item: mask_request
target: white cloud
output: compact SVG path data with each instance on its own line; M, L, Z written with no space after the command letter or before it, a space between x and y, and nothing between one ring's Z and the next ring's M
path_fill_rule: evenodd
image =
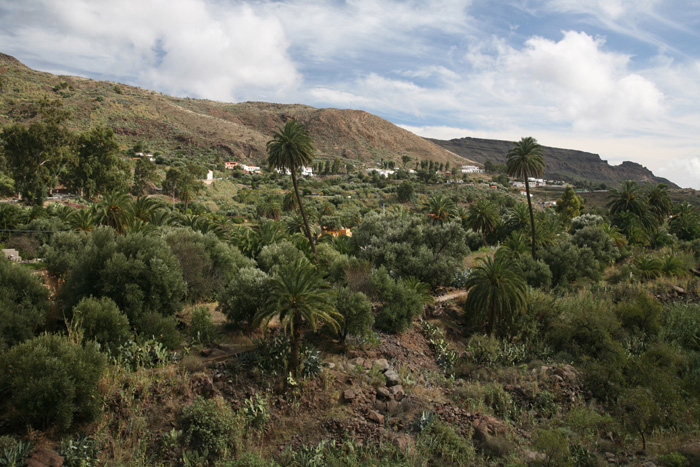
M71 62L74 69L101 73L108 76L122 76L141 86L152 87L167 93L234 101L243 90L251 88L277 95L297 85L301 78L287 52L289 44L281 24L277 19L260 17L246 4L223 7L200 0L156 1L123 0L119 2L70 0L58 3L47 0L27 0L7 11L0 23L4 32L0 34L0 43L9 44L22 56L34 57L33 49L41 43L41 57L54 56L54 63Z

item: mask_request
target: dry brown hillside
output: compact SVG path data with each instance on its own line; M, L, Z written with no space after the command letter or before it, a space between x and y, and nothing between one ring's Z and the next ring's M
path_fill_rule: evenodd
M178 152L194 156L204 154L225 159L260 161L264 156L266 143L276 128L292 117L308 125L321 159L340 157L368 164L385 160L400 162L404 154L416 160L428 159L440 162L463 163L467 160L431 142L425 140L381 118L363 111L332 109L319 109L302 105L287 105L258 102L224 103L206 100L172 97L156 92L122 84L70 76L58 76L30 69L11 56L0 54L0 125L16 122L26 122L35 118L35 104L44 97L58 98L74 113L70 124L78 131L101 125L112 127L124 149L142 140L150 150L166 153Z

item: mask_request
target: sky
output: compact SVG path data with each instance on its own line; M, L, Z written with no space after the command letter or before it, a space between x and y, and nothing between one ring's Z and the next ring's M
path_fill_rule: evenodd
M700 189L700 0L138 0L0 0L0 50L37 70L120 82L173 95L233 102L260 101L367 110L421 136L448 139L468 136L516 141L525 136L535 137L542 145L594 152L613 165L630 159L681 186Z

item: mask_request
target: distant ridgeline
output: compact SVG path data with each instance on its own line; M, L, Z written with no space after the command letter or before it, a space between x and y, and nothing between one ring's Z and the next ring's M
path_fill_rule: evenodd
M592 183L604 183L609 186L615 186L625 180L632 180L642 183L665 183L674 189L679 187L665 178L655 176L651 171L639 164L627 161L618 166L611 166L596 154L575 150L544 147L545 161L545 176L549 179L560 179L568 181L585 180ZM466 137L449 141L433 139L428 140L459 155L482 164L489 162L501 164L505 163L505 155L513 146L513 142Z

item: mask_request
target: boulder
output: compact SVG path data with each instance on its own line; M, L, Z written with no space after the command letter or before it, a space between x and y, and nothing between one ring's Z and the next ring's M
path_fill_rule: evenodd
M399 374L394 370L389 370L384 373L386 379L387 385L388 386L394 386L399 384L400 382Z
M390 388L390 390L395 400L399 401L403 399L406 395L402 385L395 385Z
M378 387L376 391L378 399L389 400L393 398L393 396L390 390L385 387Z
M343 400L346 402L352 402L355 398L356 400L357 395L354 390L350 389L346 389L343 393Z
M385 417L381 414L375 411L371 410L368 413L367 417L369 420L374 422L380 425L383 425Z
M381 370L383 372L385 372L390 369L390 366L387 360L383 358L375 360L372 364L373 368L377 368Z

